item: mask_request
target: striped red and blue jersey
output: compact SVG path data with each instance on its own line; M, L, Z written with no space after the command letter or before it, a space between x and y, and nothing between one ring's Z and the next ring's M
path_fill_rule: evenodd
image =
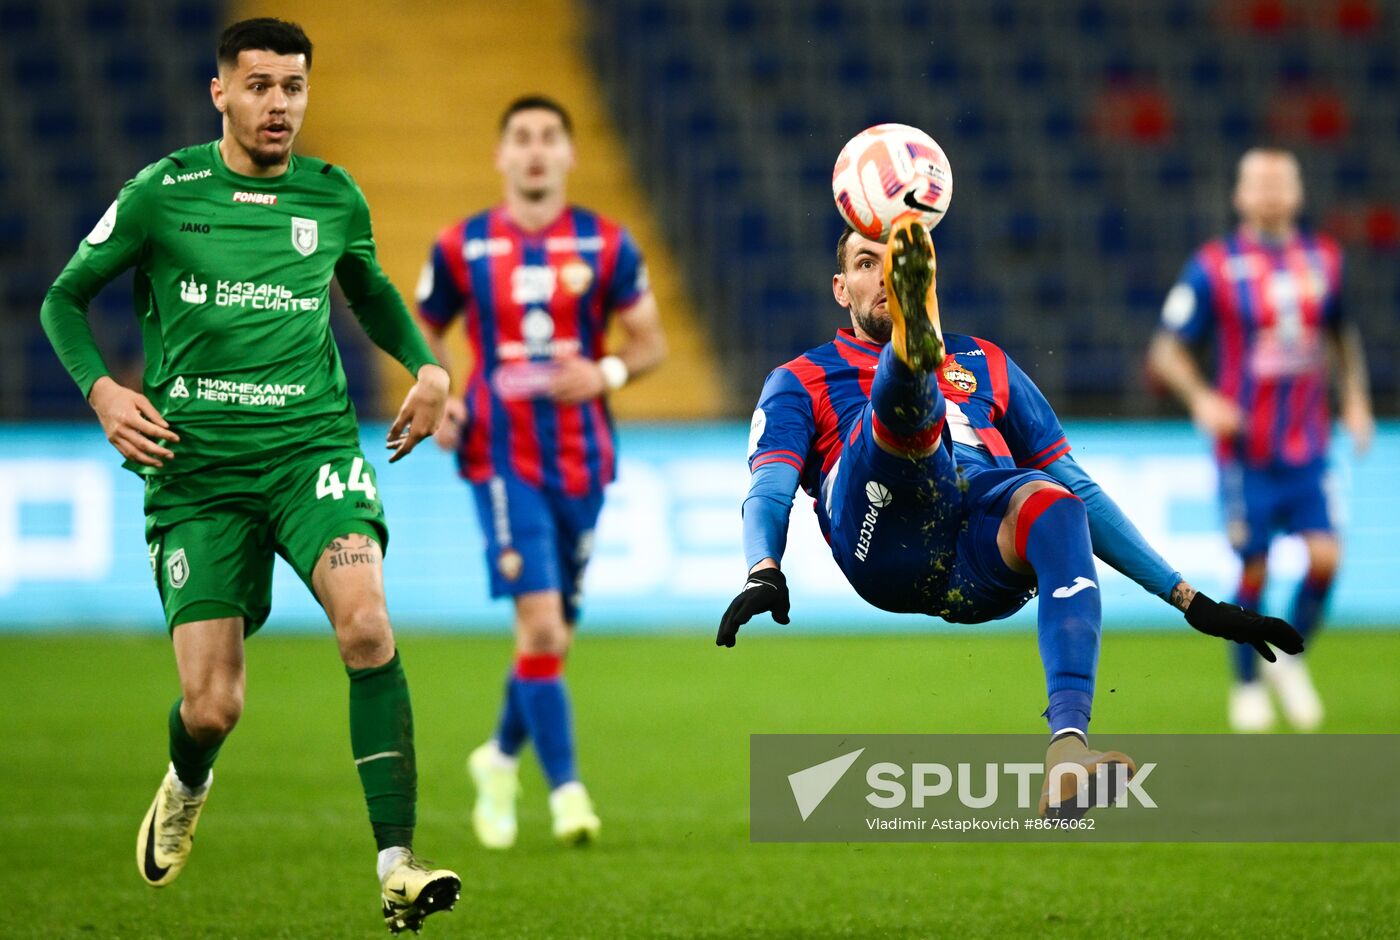
M1340 286L1343 259L1337 243L1327 236L1298 233L1278 244L1265 244L1242 231L1204 245L1188 262L1163 306L1162 325L1189 343L1214 334L1217 351L1217 389L1240 406L1246 418L1243 434L1216 442L1218 458L1258 466L1277 465L1304 466L1325 457L1330 429L1326 333L1341 324Z
M750 443L749 470L779 461L797 468L802 489L814 499L823 532L830 532L820 491L842 452L860 434L882 345L860 340L850 328L842 328L833 340L775 369L766 379L754 418ZM939 371L939 387L946 400L948 438L963 453L989 465L1042 469L1071 450L1067 438L1051 406L1029 377L994 342L947 332L944 337L948 355Z
M577 405L558 405L546 396L555 361L575 355L600 360L611 314L629 308L648 292L645 264L634 240L620 225L589 210L572 206L540 231L525 232L499 206L444 229L434 244L417 290L420 316L442 329L462 313L474 361L465 392L467 422L458 454L462 476L479 483L508 471L530 484L576 497L598 491L614 478L615 442L611 416L604 397Z

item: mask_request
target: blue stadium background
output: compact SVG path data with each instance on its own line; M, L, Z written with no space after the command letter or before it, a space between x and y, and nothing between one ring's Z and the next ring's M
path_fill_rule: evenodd
M956 328L995 337L1027 366L1063 412L1142 416L1159 412L1141 374L1142 350L1164 291L1192 247L1229 225L1228 191L1233 163L1250 144L1271 140L1297 149L1304 164L1314 224L1338 235L1348 252L1347 303L1366 335L1378 405L1393 414L1400 397L1400 9L1374 0L1210 0L1015 2L1011 0L778 0L582 0L589 51L632 159L678 256L710 336L740 389L755 389L767 367L826 337L831 246L840 229L827 195L832 157L854 130L896 119L929 128L954 158L957 206L939 232L943 304ZM175 0L0 0L0 72L8 87L0 126L0 417L83 417L85 409L41 337L36 314L44 290L123 180L158 155L218 133L217 117L200 94L211 72L210 50L227 14L223 5ZM124 284L97 304L98 333L117 359L129 363L140 353ZM353 374L365 377L356 330L346 330ZM737 412L752 398L748 391L723 398Z
M768 368L829 336L833 320L828 286L839 223L830 203L830 164L845 139L869 124L892 119L928 128L952 157L957 185L952 212L938 231L940 289L948 327L996 338L1030 371L1063 415L1082 418L1151 419L1180 414L1146 382L1141 362L1163 295L1193 247L1230 226L1229 192L1234 164L1243 150L1259 142L1281 143L1300 154L1309 192L1309 223L1339 237L1347 253L1346 306L1365 336L1379 413L1400 413L1400 11L1381 0L1056 0L878 0L857 4L825 0L575 0L586 54L630 161L675 258L724 378L710 393L721 418L745 415ZM204 96L216 36L234 8L188 0L0 0L0 74L8 89L0 108L0 422L0 458L36 459L29 423L74 420L72 431L44 423L40 437L91 460L92 417L39 330L38 311L45 289L127 177L164 152L218 135L218 119ZM135 384L140 352L126 280L107 289L92 309L95 332L121 377ZM1395 424L1370 466L1363 506L1377 552L1395 546L1395 505L1382 484L1394 471ZM383 417L378 361L342 310L336 328L361 414ZM13 511L14 547L28 524L43 538L76 531L69 508L46 515L41 491L36 506ZM1159 441L1203 458L1205 446L1173 424ZM706 431L714 445L737 434L732 460L742 463L742 431L724 423ZM737 506L712 523L737 547ZM1207 500L1187 530L1215 526ZM629 429L643 452L668 439ZM666 417L665 382L650 393L657 416ZM520 92L534 85L530 67L520 67ZM1151 440L1156 424L1131 432ZM391 20L380 42L395 42Z

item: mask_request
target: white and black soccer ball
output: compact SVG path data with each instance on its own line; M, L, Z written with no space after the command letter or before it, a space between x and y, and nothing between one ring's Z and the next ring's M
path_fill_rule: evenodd
M951 200L953 184L951 167L941 147L925 132L909 125L886 123L868 128L854 137L843 147L833 170L832 188L837 210L851 228L868 238L884 240L896 220L907 213L914 212L926 228L932 229L943 219Z

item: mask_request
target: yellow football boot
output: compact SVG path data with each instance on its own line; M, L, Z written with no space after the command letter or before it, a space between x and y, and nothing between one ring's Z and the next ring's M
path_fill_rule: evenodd
M583 845L598 840L601 824L588 793L581 783L574 781L560 786L550 795L549 803L553 819L552 828L555 838L566 845Z
M171 764L140 827L136 848L136 864L142 878L152 887L163 887L177 878L189 857L198 820L212 783L212 771L202 791L194 795L180 783Z
M390 932L396 934L408 929L417 933L427 917L440 911L451 911L460 896L461 882L459 877L451 870L430 868L406 850L401 850L398 857L381 880L383 917Z
M883 275L887 305L892 321L891 342L898 357L912 370L922 373L934 371L942 365L945 357L936 292L936 257L930 235L914 213L907 213L896 220L889 237L883 263Z

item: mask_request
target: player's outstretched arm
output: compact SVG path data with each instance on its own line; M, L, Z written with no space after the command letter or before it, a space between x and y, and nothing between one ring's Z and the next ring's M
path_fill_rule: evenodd
M1250 645L1267 661L1276 662L1276 657L1270 645L1290 655L1301 653L1305 647L1303 637L1287 622L1279 618L1262 615L1234 604L1220 603L1197 591L1184 579L1172 591L1171 602L1183 611L1188 622L1195 629L1208 635Z
M770 612L776 623L789 624L790 600L785 578L774 559L768 558L760 562L750 573L744 588L724 612L716 639L716 646L734 647L739 628L759 613Z
M450 384L448 372L439 365L429 363L420 367L417 373L418 380L408 393L387 434L387 448L393 451L388 462L393 463L406 456L423 440L435 434L443 420Z

